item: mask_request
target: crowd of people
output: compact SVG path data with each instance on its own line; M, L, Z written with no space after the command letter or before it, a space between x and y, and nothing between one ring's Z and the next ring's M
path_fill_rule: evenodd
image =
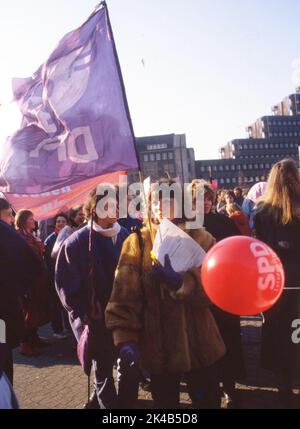
M134 409L137 405L139 385L147 379L156 409L177 409L180 401L180 382L185 381L194 409L220 409L222 396L226 396L229 407L243 407L236 383L245 379L246 373L241 336L240 317L226 313L210 302L202 287L200 266L183 273L174 271L167 255L164 265L156 265L150 256L154 237L162 217L162 197L159 198L159 211L143 220L129 216L126 220L110 215L100 217L96 205L108 194L100 195L93 189L82 207L75 207L68 213L58 213L53 222L51 234L42 241L38 225L31 210L21 210L15 213L7 200L0 198L0 256L1 266L0 289L0 319L6 323L6 345L0 347L0 374L13 386L13 349L19 346L22 354L35 358L47 344L39 336L39 327L51 322L54 340L61 341L71 335L75 337L83 356L80 361L86 374L94 373L94 391L85 407L107 409ZM228 237L241 235L254 236L266 243L278 254L284 266L286 277L285 291L276 305L264 315L265 321L262 331L261 365L276 374L282 407L290 407L294 400L293 389L299 381L300 361L300 345L291 340L293 320L300 320L300 272L297 265L300 254L300 178L298 168L294 161L288 159L279 162L273 167L267 183L258 183L246 193L240 188L216 192L209 183L195 179L190 189L194 205L200 188L204 186L204 228L187 230L184 214L178 217L176 205L171 192L169 220L189 235L207 252L218 242ZM115 186L116 197L107 203L118 207L118 190ZM159 182L172 186L176 183L170 179L163 179ZM114 377L115 364L118 372L117 389ZM12 400L17 407L17 402L10 389Z

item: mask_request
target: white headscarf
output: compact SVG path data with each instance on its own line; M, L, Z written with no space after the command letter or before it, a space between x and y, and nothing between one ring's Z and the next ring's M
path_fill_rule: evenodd
M258 183L252 187L248 193L247 198L254 202L256 205L260 197L262 197L266 191L267 187L267 182L260 182Z

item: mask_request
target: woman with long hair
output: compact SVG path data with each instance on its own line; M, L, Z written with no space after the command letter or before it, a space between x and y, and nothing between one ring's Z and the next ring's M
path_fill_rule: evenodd
M173 269L169 255L165 254L164 265L153 263L151 256L153 244L151 236L156 234L160 223L164 216L164 206L169 207L168 220L184 231L207 252L215 243L214 238L202 228L192 230L188 228L180 208L182 204L176 195L183 197L181 186L170 180L163 179L156 185L163 186L169 192L169 196L160 191L157 196L157 204L148 223L139 233L131 234L124 243L115 278L112 294L106 310L106 325L113 333L114 341L119 353L120 359L127 362L128 369L137 365L150 374L151 382L151 391L155 409L179 409L180 381L184 373L189 395L196 408L220 408L220 396L216 364L225 353L225 346L210 310L210 304L201 286L200 271L199 267L202 263L199 259L192 261L192 268L183 272L178 272Z
M242 406L240 393L236 388L236 383L245 378L246 372L243 353L241 332L240 317L224 312L212 303L211 310L215 319L226 347L226 354L218 363L218 377L223 386L222 390L225 401L228 408L238 408ZM219 242L227 238L241 235L240 231L232 219L219 213L216 213L214 209L215 205L215 193L211 186L205 181L196 179L192 183L193 210L197 210L196 202L197 196L199 199L199 193L203 188L204 196L204 228Z
M36 228L36 224L33 213L28 210L20 210L16 213L15 222L16 229L19 233L30 246L40 261L40 274L32 286L31 290L23 299L23 310L25 321L25 332L23 340L21 343L21 353L27 356L37 356L39 353L39 349L47 345L38 335L38 328L48 322L48 301L47 274L43 259L44 253L44 245L42 241L37 238L34 234Z
M295 382L299 380L300 368L300 343L295 336L296 323L300 318L300 272L299 268L300 254L300 179L297 164L291 159L286 159L275 164L271 171L265 195L258 205L257 213L255 219L255 226L257 238L269 245L278 255L282 261L285 272L285 289L282 296L278 302L272 309L265 313L265 321L262 332L262 365L276 374L278 378L281 403L285 407L291 407L294 401L293 390Z

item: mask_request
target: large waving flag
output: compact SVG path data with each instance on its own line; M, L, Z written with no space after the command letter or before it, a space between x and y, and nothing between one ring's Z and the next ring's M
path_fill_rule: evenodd
M81 27L67 34L47 60L32 77L25 79L14 79L13 84L14 97L23 115L21 129L8 138L2 151L0 162L0 191L7 193L28 194L38 194L50 191L101 175L117 171L138 168L138 163L134 135L126 99L124 87L106 5L103 1L100 6Z
M125 171L119 171L89 179L51 191L40 194L25 195L15 194L0 194L0 198L7 198L15 211L26 208L34 213L35 220L40 221L55 217L57 213L66 212L73 207L79 205L83 204L91 190L95 188L101 183L106 183L118 185L121 175L126 175Z

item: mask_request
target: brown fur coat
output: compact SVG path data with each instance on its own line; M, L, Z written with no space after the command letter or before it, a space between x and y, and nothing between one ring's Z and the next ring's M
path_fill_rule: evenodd
M116 346L128 342L135 342L139 344L142 357L141 362L143 367L153 374L172 373L183 373L209 366L219 360L225 353L225 347L213 317L209 308L210 304L201 286L200 269L194 269L184 274L184 283L181 289L175 293L169 292L166 285L157 283L152 274L152 262L149 254L152 249L149 227L145 227L141 230L144 246L142 253L137 234L131 234L124 243L115 279L112 295L106 310L106 325L113 333L114 341ZM214 238L204 229L185 231L207 251L215 244ZM153 225L154 233L157 227Z

